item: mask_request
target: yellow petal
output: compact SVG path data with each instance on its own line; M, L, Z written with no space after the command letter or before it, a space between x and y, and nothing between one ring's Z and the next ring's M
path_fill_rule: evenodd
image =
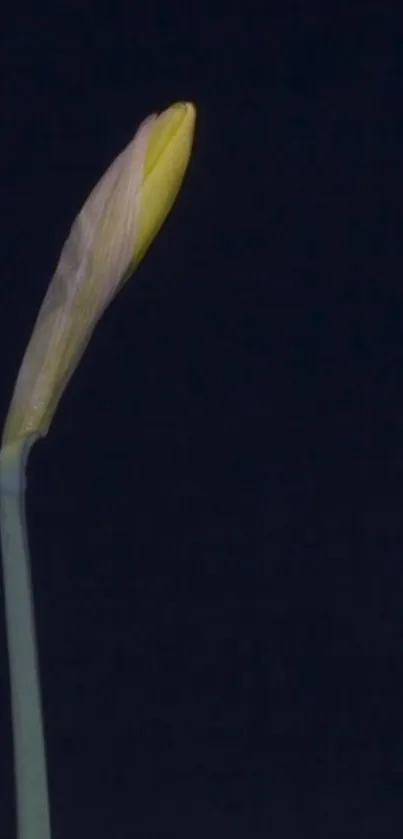
M161 226L173 204L183 179L190 156L195 126L195 107L189 103L177 103L157 116L153 115L143 122L130 144L115 160L93 190L73 225L41 307L19 372L3 435L3 446L27 434L46 434L60 398L80 359L102 313L123 283L136 268Z
M194 133L196 113L194 106L190 103L178 103L161 114L153 127L145 158L143 186L139 212L137 241L129 271L133 271L137 266L162 225L174 202L182 182L190 157Z

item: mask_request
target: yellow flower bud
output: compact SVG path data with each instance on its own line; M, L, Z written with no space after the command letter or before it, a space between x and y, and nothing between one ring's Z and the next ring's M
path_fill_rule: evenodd
M164 221L176 198L189 161L193 139L196 113L192 103L177 103L158 115L153 115L143 122L131 142L115 160L93 190L76 219L61 254L56 270L42 304L20 368L3 435L3 446L29 434L42 436L46 434L59 401L84 351L98 320L121 286L136 268Z

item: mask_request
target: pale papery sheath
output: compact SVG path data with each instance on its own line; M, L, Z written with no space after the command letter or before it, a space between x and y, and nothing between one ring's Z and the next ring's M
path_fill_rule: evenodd
M76 368L100 317L117 292L135 252L144 165L151 131L156 118L154 113L142 123L131 142L117 157L94 188L72 226L38 315L18 376L13 397L13 412L23 416L28 398L30 405L31 423L23 428L25 432L36 427L37 419L43 411L43 406L48 397L52 375L52 356L60 358L54 373L55 382L54 407Z

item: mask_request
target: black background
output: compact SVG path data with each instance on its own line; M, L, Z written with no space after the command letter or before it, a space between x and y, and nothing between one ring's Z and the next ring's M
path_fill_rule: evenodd
M28 509L39 636L55 839L203 838L400 837L403 827L403 398L403 27L398 5L279 3L90 3L14 4L3 14L1 32L0 409L5 416L22 353L69 227L91 188L146 115L184 98L196 102L198 117L193 157L179 200L140 269L106 313L62 401L46 440L35 447L29 462ZM12 771L5 636L2 624L0 654L0 834L13 836Z

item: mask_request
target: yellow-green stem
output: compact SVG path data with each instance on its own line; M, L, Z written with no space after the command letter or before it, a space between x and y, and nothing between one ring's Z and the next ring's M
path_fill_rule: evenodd
M0 521L7 642L8 646L14 757L17 833L17 839L51 839L45 748L42 715L30 563L25 510L25 469L29 451L38 435L30 435L12 444L4 446L0 451Z

